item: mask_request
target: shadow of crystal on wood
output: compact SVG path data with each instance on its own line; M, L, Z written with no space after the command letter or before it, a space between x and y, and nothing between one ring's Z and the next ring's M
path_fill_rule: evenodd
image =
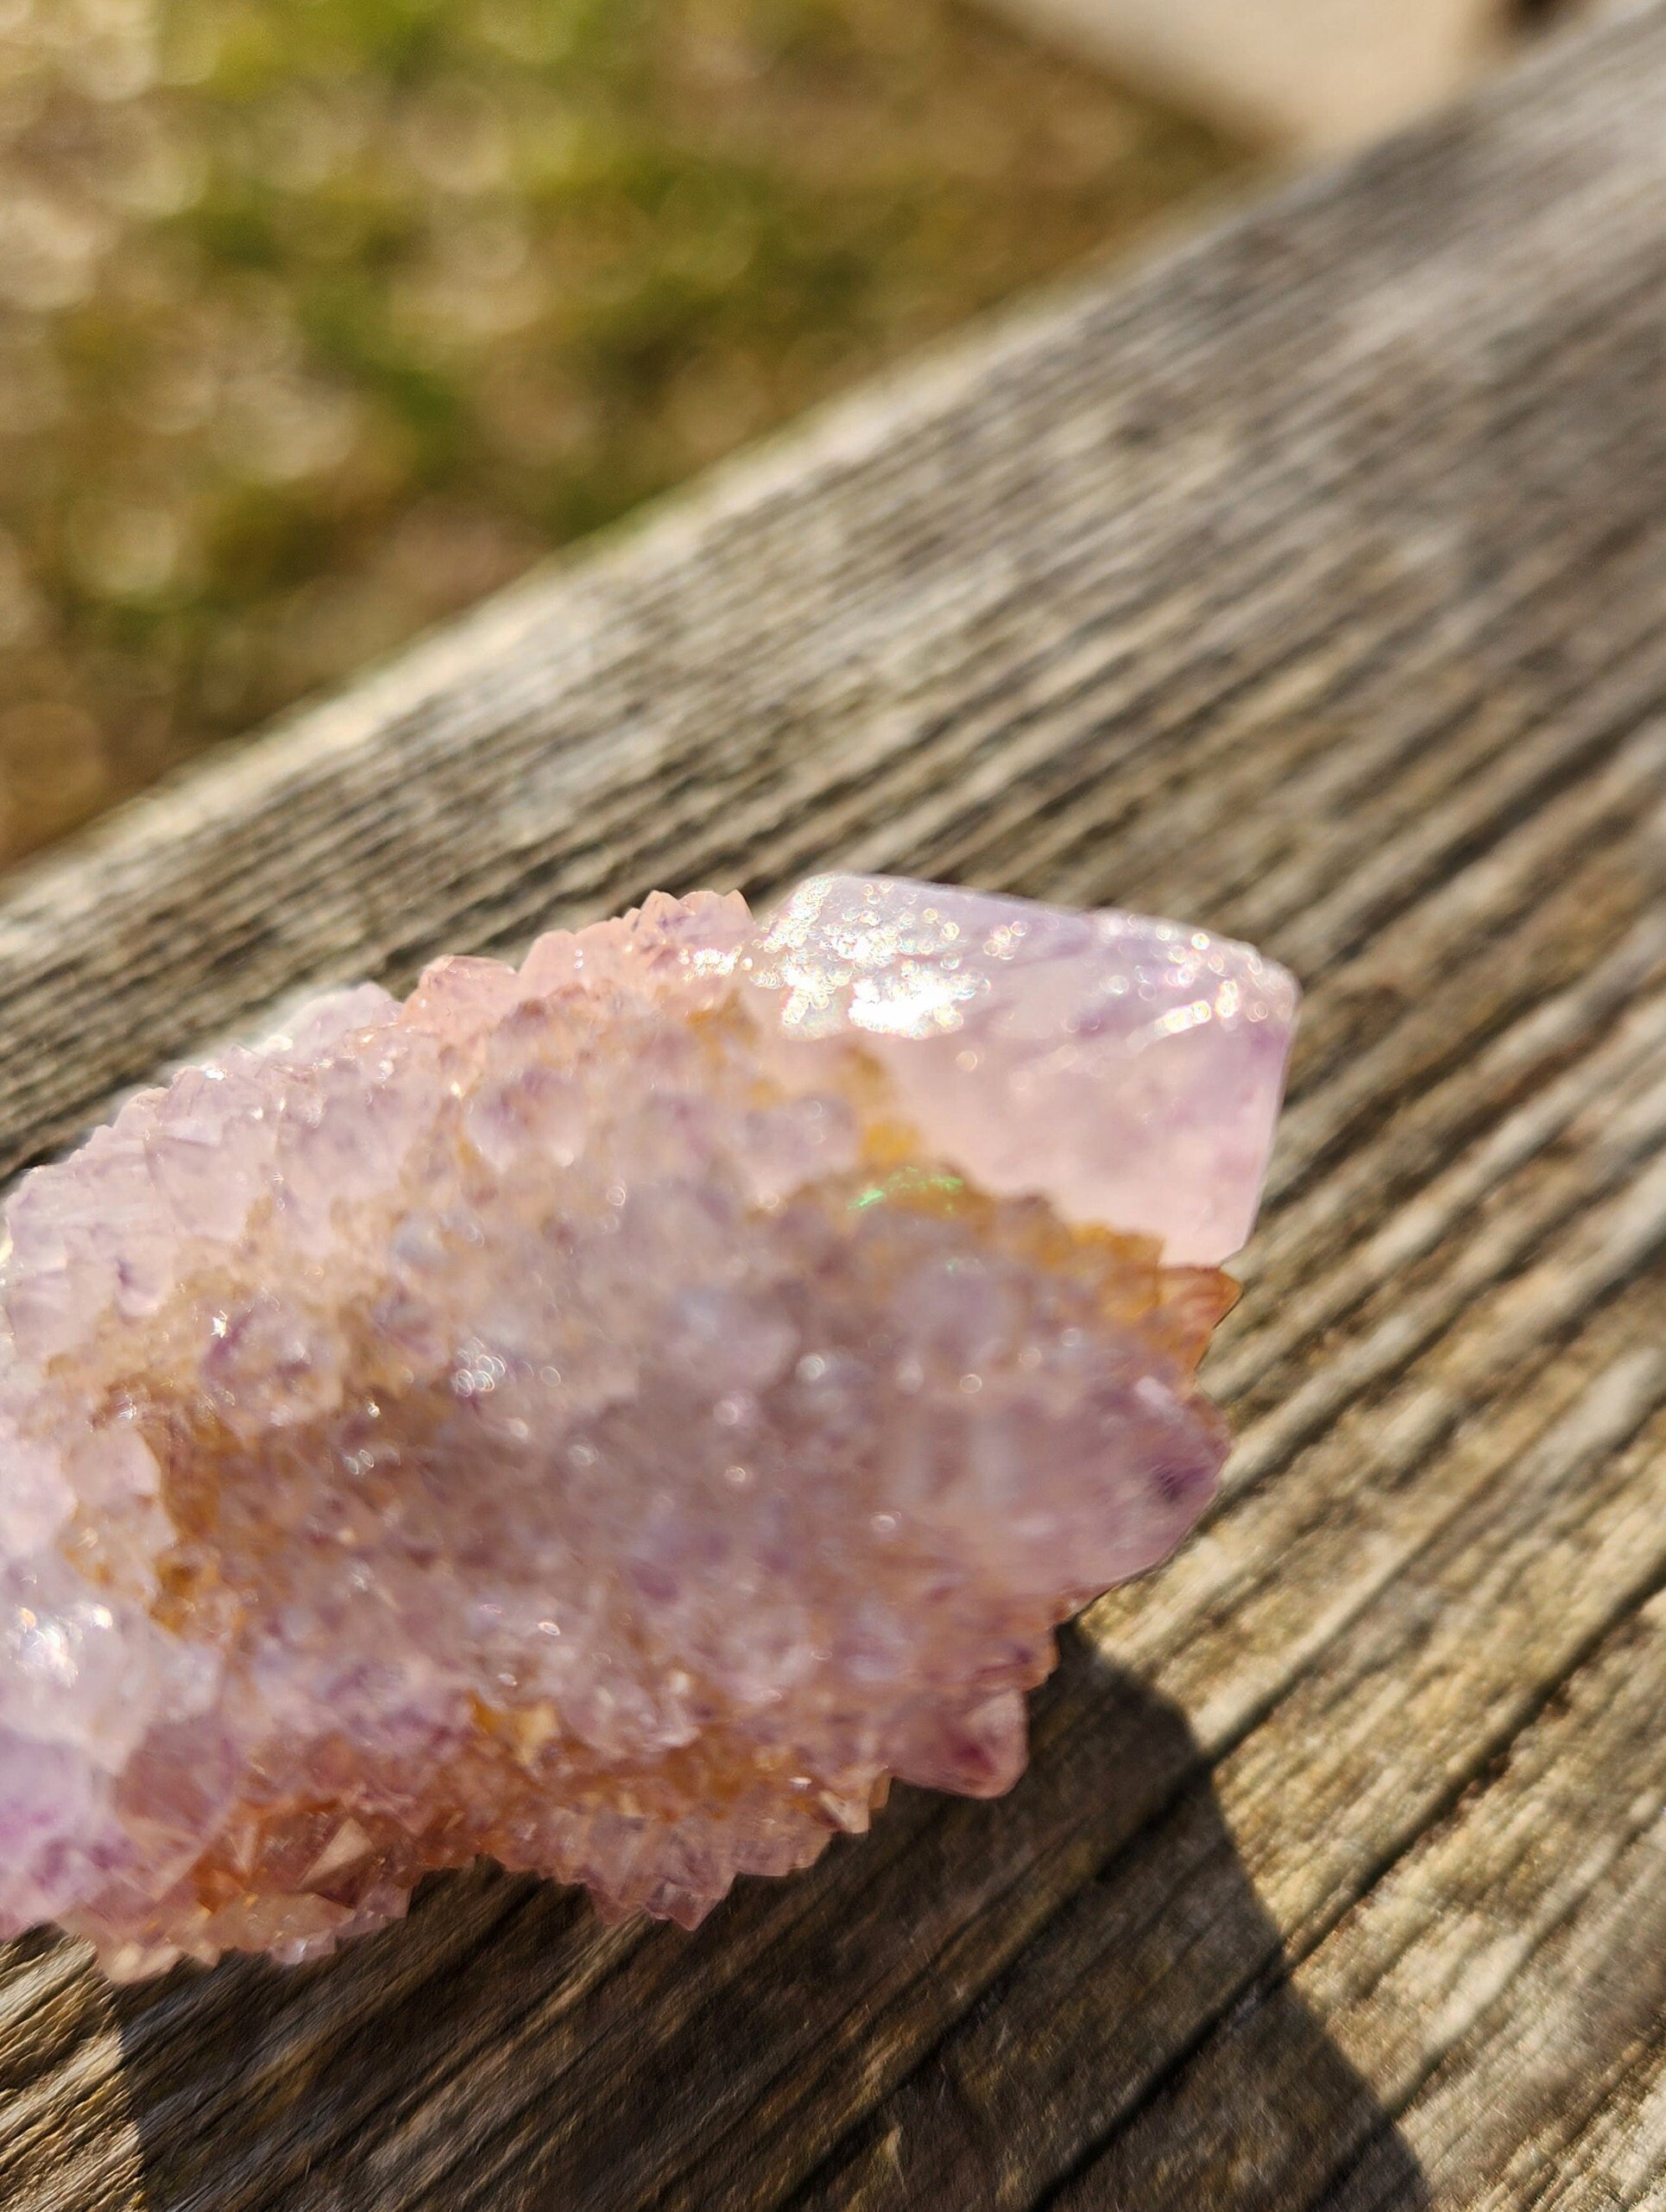
M147 2212L587 2212L865 2208L1194 2207L1231 2212L1410 2212L1429 2201L1415 2162L1369 2092L1284 1980L1279 1938L1246 1875L1183 1717L1130 1678L1101 1664L1072 1631L1057 1674L1035 1701L1032 1766L1009 1798L983 1806L899 1790L868 1837L836 1844L819 1868L792 1883L746 1883L694 1938L638 1925L606 1932L573 1894L485 1870L429 1884L407 1923L319 1967L288 1973L243 1958L117 1995L127 2102L142 2147Z

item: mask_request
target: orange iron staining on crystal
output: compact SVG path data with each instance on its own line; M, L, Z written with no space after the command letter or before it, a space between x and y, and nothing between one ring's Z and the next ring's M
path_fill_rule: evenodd
M892 1778L981 1795L1009 1787L1025 1758L1025 1695L1051 1667L1054 1629L1095 1594L1161 1561L1208 1503L1227 1441L1194 1372L1234 1288L1219 1270L1253 1224L1296 1013L1294 983L1247 948L1176 925L876 879L825 877L804 885L766 926L735 897L655 898L623 920L540 938L521 966L442 960L402 1005L371 985L319 1000L268 1044L185 1071L13 1193L0 1276L0 1936L50 1918L89 1937L117 1976L241 1947L298 1961L399 1916L421 1874L482 1856L589 1886L601 1911L697 1921L741 1874L786 1874L868 1821Z

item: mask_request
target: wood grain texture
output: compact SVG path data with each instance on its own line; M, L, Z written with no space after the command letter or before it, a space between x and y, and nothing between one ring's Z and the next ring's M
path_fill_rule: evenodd
M900 1793L869 1836L792 1883L747 1886L698 1933L599 1926L571 1895L482 1872L428 1889L408 1925L319 1969L286 1975L249 1960L113 1995L54 1938L29 1938L0 1964L0 2208L201 2212L1119 2207L1322 2212L1663 2207L1666 2196L1666 10L1656 6L1122 284L1091 281L1001 324L710 484L578 566L535 582L363 687L157 797L0 899L0 1147L11 1167L42 1155L126 1084L304 982L369 970L400 981L435 949L513 946L536 926L706 881L767 895L805 868L836 861L1182 913L1259 941L1301 972L1310 994L1271 1206L1210 1375L1240 1434L1220 1510L1164 1572L1093 1608L1036 1706L1031 1773L993 1806Z

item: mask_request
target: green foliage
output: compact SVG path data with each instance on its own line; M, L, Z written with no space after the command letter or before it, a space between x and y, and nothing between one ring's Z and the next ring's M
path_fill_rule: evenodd
M216 735L249 724L517 572L541 551L605 522L860 370L1139 223L1223 172L1229 157L1203 136L937 0L19 0L0 28L0 185L12 211L0 238L0 853L32 844Z

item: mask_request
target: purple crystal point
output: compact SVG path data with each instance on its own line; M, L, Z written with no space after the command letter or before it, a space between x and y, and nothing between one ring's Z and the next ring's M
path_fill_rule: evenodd
M777 913L752 961L752 976L786 1032L798 1038L859 1042L886 1069L902 1111L929 1133L932 1146L994 1194L1042 1194L1070 1220L1103 1223L1159 1237L1171 1262L1217 1264L1241 1248L1253 1228L1281 1100L1298 993L1291 976L1248 946L1177 923L1114 911L1080 915L1012 898L880 878L824 876L805 882Z
M656 898L623 920L540 939L523 965L440 961L403 1005L369 985L313 1003L265 1044L184 1072L12 1194L0 1273L0 1933L53 1917L90 1936L118 1975L242 1946L300 1958L398 1914L421 1872L483 1854L589 1884L603 1908L697 1920L741 1872L785 1873L868 1818L892 1777L983 1794L1008 1787L1025 1758L1024 1694L1051 1665L1053 1627L1094 1593L1164 1557L1208 1502L1226 1439L1193 1374L1233 1287L1213 1267L1248 1233L1272 1133L1296 1000L1291 980L1246 948L1171 925L874 879L806 884L762 930L737 898Z

